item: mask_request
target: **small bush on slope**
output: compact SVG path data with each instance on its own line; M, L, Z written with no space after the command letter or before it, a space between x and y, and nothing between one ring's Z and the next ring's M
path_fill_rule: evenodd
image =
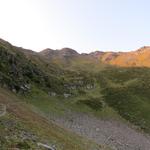
M102 109L102 102L98 99L100 98L92 98L92 97L88 99L82 99L77 101L77 104L82 105L80 104L86 105L92 109L97 111Z

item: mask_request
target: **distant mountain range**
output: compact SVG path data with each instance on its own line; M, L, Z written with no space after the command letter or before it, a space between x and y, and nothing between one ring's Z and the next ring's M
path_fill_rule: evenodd
M69 48L65 48L58 50L46 49L40 52L39 54L43 55L45 57L50 59L54 59L58 58L60 59L64 58L69 58L82 57L83 59L86 58L93 58L98 60L103 63L113 65L127 67L150 67L150 48L149 46L145 46L137 50L129 52L108 52L98 51L92 52L88 54L85 53L81 54L78 53L74 50Z
M54 50L49 48L43 50L39 52L37 52L20 48L19 49L23 52L28 55L37 55L41 56L50 61L59 63L59 60L62 64L63 63L66 61L75 61L78 59L85 59L88 61L89 59L90 63L93 59L93 62L98 61L104 64L126 67L150 67L150 48L149 46L145 46L138 49L138 50L127 52L114 52L112 51L108 52L100 51L96 51L89 53L85 53L79 54L77 51L70 48L66 48L58 49ZM3 44L12 45L2 39L0 39L0 44ZM17 46L16 48L18 49Z

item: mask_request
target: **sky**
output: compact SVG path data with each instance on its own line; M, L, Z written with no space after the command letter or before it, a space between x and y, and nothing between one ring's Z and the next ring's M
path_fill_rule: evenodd
M76 50L80 53L86 53L97 50L104 51L126 51L133 50L137 49L141 47L150 45L150 10L149 8L150 4L150 0L0 0L0 38L8 41L14 45L25 48L30 49L37 51L40 51L46 48L59 49L65 47L69 47Z

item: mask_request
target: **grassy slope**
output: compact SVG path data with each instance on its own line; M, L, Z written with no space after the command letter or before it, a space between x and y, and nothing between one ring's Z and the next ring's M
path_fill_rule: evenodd
M101 79L100 82L101 85L104 85L103 88L102 92L104 100L112 107L123 117L136 125L137 125L143 129L147 132L150 132L150 99L149 101L150 93L150 81L148 77L150 76L150 69L148 68L109 68L111 69L107 70L100 75L99 75Z
M69 132L59 127L54 124L49 122L45 119L41 117L32 111L28 105L19 100L16 96L9 92L4 90L0 89L0 103L6 104L8 113L18 118L19 122L20 122L26 126L27 128L28 129L32 131L42 138L44 138L52 142L53 143L55 143L58 148L58 150L60 149L73 150L84 150L92 149L97 146L96 144L83 138Z
M36 107L39 111L40 112L45 114L46 116L50 114L54 114L60 116L62 116L69 111L76 112L80 112L88 114L98 116L96 117L109 118L120 119L119 115L110 107L104 102L102 96L100 92L100 88L98 85L96 88L89 90L87 90L85 94L79 94L75 96L72 96L68 98L64 98L63 96L50 96L46 93L39 89L35 88L32 91L27 97L22 99L28 103L31 104Z
M73 92L64 87L64 84L67 84L68 87L70 83L77 85L82 86L80 90L84 89L87 84L91 84L93 83L91 74L83 71L79 72L68 70L59 69L57 65L56 67L52 64L47 63L43 58L37 55L37 53L33 53L30 51L15 47L8 43L4 41L2 41L0 49L0 55L1 59L0 66L1 64L0 72L1 82L2 80L1 86L9 88L11 90L16 89L16 93L17 92L23 95L19 99L24 99L38 107L43 111L48 113L53 112L57 114L63 114L64 110L71 109L76 110L81 105L77 105L75 99L70 103L68 103L64 100L63 95L64 92ZM94 143L87 141L79 137L69 133L59 128L48 122L36 114L31 111L33 108L27 106L10 93L4 92L6 91L1 90L1 102L9 104L8 109L11 113L22 120L26 125L28 122L28 126L34 129L35 127L35 132L40 131L41 135L45 135L50 139L62 144L64 148L71 150L74 149L91 149ZM24 87L27 85L31 85L31 91L29 90L30 95L27 97L24 96L28 93L22 91L22 87ZM51 91L56 92L58 96L57 98L50 98L47 93ZM86 112L90 111L89 105L84 108ZM78 89L74 90L74 94L78 94ZM25 55L21 52L25 50ZM83 84L79 85L80 80ZM62 103L59 99L63 99ZM24 107L21 106L24 105Z
M83 112L95 115L99 117L110 118L120 119L119 114L124 118L135 124L140 126L143 129L148 132L150 132L150 103L149 99L150 95L150 81L148 78L150 75L150 69L146 68L123 68L107 67L101 63L93 62L93 60L86 59L82 58L71 59L71 65L66 67L70 70L64 70L58 67L61 62L60 60L57 60L58 66L48 63L48 61L37 55L31 55L27 53L30 60L27 60L26 57L15 48L11 46L5 46L5 45L1 47L2 53L2 57L4 60L0 69L2 73L2 82L8 76L7 82L19 86L26 84L24 81L28 81L32 86L30 94L20 97L20 99L24 99L28 104L32 104L38 110L46 115L50 113L58 115L64 115L68 110L78 112ZM55 139L60 143L66 143L66 148L75 149L77 145L79 149L83 149L81 145L80 140L72 140L76 137L68 133L66 137L65 131L56 127L55 128L52 124L49 128L49 123L41 118L31 111L28 107L25 109L17 104L18 110L15 110L12 104L10 108L10 112L12 112L18 117L26 123L29 122L29 125L33 126L37 124L35 128L36 132L42 125L48 130L41 129L42 134ZM72 83L77 84L79 80L76 79L80 78L84 83L81 88L82 89L80 92L76 90L73 91L74 96L67 99L63 98L63 93L66 92L66 87L63 85ZM15 60L16 68L20 68L21 73L17 78L12 72L12 68L9 68L12 64L11 60ZM88 82L92 84L94 79L96 82L96 88L88 91L85 87ZM55 97L48 96L48 91L56 92L61 93ZM10 98L13 97L10 93L7 98L7 93L5 93L2 100L4 99L9 99L8 103L11 103ZM25 73L22 67L23 65L26 69ZM24 77L20 80L18 82L19 77ZM84 144L85 147L89 144ZM17 99L15 96L13 100ZM32 118L38 118L38 120L34 119ZM67 90L68 93L71 90ZM3 73L5 74L3 78ZM25 113L26 115L21 115ZM7 53L5 52L7 49ZM33 109L32 107L29 108Z

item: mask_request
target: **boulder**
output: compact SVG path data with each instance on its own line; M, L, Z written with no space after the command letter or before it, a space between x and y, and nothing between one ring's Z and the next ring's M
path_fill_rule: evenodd
M58 95L54 92L48 92L48 95L51 96L55 96Z
M64 97L67 98L71 96L71 94L69 93L64 93Z

